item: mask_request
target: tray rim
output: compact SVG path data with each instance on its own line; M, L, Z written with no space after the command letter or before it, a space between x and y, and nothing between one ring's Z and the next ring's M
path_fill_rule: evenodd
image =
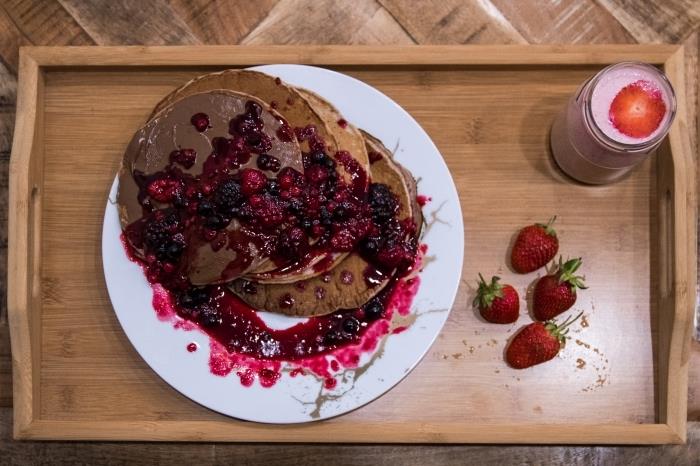
M14 438L19 439L198 441L247 441L308 442L307 432L324 432L317 442L539 443L566 444L647 444L684 443L686 439L688 367L694 300L696 244L696 187L685 112L684 53L682 46L665 44L635 45L530 45L368 46L211 46L21 47L16 120L10 164L8 240L8 310L13 368ZM667 155L657 158L657 188L659 219L659 254L659 326L657 423L640 424L560 424L482 425L431 423L383 423L375 425L386 433L379 441L369 423L362 428L348 430L347 426L322 421L291 428L230 421L48 421L38 418L39 307L41 292L41 174L43 113L38 109L43 97L45 71L65 68L144 67L245 66L268 63L298 63L315 65L416 66L495 66L604 65L625 60L637 60L663 66L676 91L678 104L677 121L659 150Z

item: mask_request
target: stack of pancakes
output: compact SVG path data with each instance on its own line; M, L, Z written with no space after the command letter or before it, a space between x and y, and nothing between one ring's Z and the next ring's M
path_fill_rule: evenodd
M400 203L396 215L399 221L413 221L416 241L423 220L420 208L416 201L416 184L411 175L392 158L392 154L378 139L346 122L334 106L313 92L285 84L278 78L249 70L229 70L199 77L172 92L156 106L148 121L135 135L126 151L119 177L120 184L118 199L121 223L124 229L143 220L146 214L144 203L151 209L165 209L169 206L153 198L144 199L144 190L139 180L161 171L172 162L173 152L192 148L198 156L190 163L181 163L178 168L188 176L198 177L211 161L206 157L217 150L217 141L229 136L229 128L236 116L249 112L253 101L269 143L263 152L279 161L276 174L288 167L304 174L304 156L314 151L314 144L323 141L327 155L334 159L338 177L359 192L366 193L372 184L386 185ZM299 263L281 265L272 259L267 245L274 242L269 233L250 235L235 218L225 228L229 243L217 246L204 242L187 245L185 274L192 285L224 284L253 308L300 316L322 315L340 310L360 307L382 291L392 279L395 271L378 272L358 250L318 250ZM259 168L260 150L230 170L234 174L246 168ZM202 114L207 115L206 130L195 127L195 117ZM144 245L130 242L135 256L145 258ZM265 172L268 177L274 178L275 173Z

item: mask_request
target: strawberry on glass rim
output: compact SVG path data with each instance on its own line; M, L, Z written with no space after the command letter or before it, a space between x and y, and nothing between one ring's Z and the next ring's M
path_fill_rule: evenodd
M633 138L645 138L651 135L660 125L667 111L661 92L652 82L645 80L639 80L622 88L617 94L610 105L609 118L614 127L622 133Z

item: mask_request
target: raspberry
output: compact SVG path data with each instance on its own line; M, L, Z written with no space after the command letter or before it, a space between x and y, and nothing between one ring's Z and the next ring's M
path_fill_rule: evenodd
M149 196L159 202L163 202L163 203L172 201L175 196L182 196L183 186L179 180L165 177L166 178L159 178L154 180L149 184L147 189Z
M279 236L277 250L278 254L287 259L296 259L302 256L308 246L308 238L304 230L298 227L290 227L282 232Z
M207 114L203 113L197 113L192 116L190 122L195 128L198 132L203 132L209 128L209 118Z
M264 189L267 184L267 177L259 170L247 168L241 171L241 191L247 196L259 193Z
M197 154L194 149L182 149L178 150L175 150L170 153L169 160L173 163L177 163L185 168L189 169L194 165L196 158Z
M308 181L313 184L319 185L325 181L328 177L328 171L325 167L318 165L312 165L305 170L305 176Z

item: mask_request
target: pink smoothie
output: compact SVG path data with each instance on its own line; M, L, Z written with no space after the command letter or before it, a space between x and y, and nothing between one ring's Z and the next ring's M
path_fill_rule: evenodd
M657 68L641 63L621 63L606 68L584 84L576 95L571 98L567 106L553 123L550 140L554 158L562 170L575 179L590 184L602 184L614 181L622 177L643 160L656 148L668 131L675 112L675 98L672 87L663 74ZM658 126L649 134L642 137L633 137L618 130L611 118L611 105L620 91L633 83L643 87L647 91L662 98L665 108L665 112Z

